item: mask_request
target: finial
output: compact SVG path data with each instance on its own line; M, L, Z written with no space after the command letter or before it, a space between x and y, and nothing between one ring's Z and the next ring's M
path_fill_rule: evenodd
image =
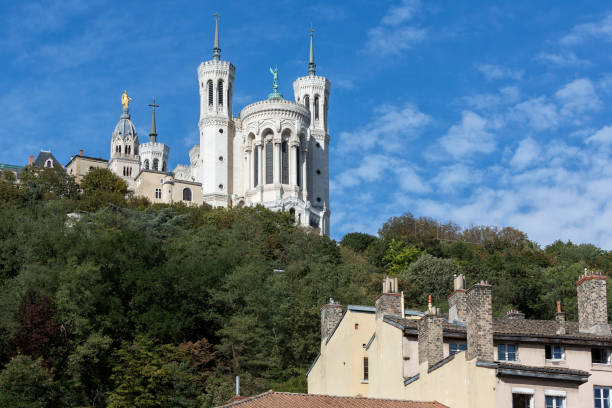
M214 15L216 19L215 28L215 34L213 52L213 59L217 61L219 61L220 60L221 50L219 47L219 32L218 27L219 17L219 13L215 13Z
M155 98L154 96L153 102L152 104L148 104L148 106L152 107L152 118L151 131L149 135L150 136L150 140L152 143L156 143L156 139L157 135L156 130L156 120L155 116L156 108L160 106L156 104Z
M126 90L125 89L122 95L121 100L123 107L123 108L127 110L129 107L129 102L133 99L129 97Z
M310 76L314 76L315 74L316 65L314 61L313 37L314 29L311 27L309 31L310 35L310 47L309 58L308 71Z

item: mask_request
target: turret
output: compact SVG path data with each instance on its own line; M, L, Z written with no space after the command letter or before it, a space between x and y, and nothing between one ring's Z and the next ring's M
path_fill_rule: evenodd
M133 181L140 169L139 148L139 141L135 126L132 122L129 112L129 103L131 99L125 90L122 96L122 103L123 107L121 116L112 134L109 165L109 169L128 182L128 188L133 189Z
M216 18L215 29L215 36L212 59L201 63L198 69L198 75L201 106L199 123L202 170L201 178L203 186L204 201L214 206L228 206L232 191L232 168L231 146L235 130L232 118L232 107L233 85L235 74L235 67L228 61L221 61L221 50L219 46L219 33L218 14L214 14Z

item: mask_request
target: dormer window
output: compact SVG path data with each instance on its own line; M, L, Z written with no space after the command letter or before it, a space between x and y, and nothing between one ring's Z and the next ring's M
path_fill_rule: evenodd
M53 167L53 163L51 159L48 159L45 163L45 167L49 168Z

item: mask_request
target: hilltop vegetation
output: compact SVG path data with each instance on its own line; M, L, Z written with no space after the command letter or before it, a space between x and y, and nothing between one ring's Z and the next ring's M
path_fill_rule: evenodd
M340 243L295 226L288 214L271 212L261 207L222 209L151 205L143 200L124 200L124 185L101 169L82 182L82 191L62 171L50 169L27 170L16 185L7 172L1 175L0 185L0 406L27 407L206 407L225 402L233 393L234 375L241 376L241 394L249 395L266 390L305 391L305 372L319 349L319 308L330 296L345 304L372 304L385 273L399 276L407 307L424 308L427 294L432 293L437 305L444 309L454 273L464 273L469 284L484 278L494 283L494 312L500 315L510 308L520 309L529 317L552 318L555 300L561 299L570 319L576 319L575 281L585 266L608 272L612 259L610 253L594 246L558 242L542 249L518 230L487 227L462 230L457 226L407 214L391 219L381 227L378 237L357 233L346 235Z

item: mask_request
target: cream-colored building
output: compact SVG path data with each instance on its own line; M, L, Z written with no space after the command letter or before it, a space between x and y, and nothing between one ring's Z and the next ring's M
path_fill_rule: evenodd
M72 156L69 162L65 167L66 172L70 175L74 176L76 182L80 183L81 179L90 171L96 168L107 168L107 162L105 159L86 156L83 154L83 150L80 150L78 155Z
M462 275L455 280L455 290L449 297L450 316L441 316L439 310L430 306L425 312L404 311L402 294L398 292L396 281L386 279L383 292L376 301L376 307L350 306L345 310L336 302L323 306L321 351L307 374L309 393L320 394L415 400L436 400L452 408L473 407L534 408L609 407L612 397L612 367L610 360L612 337L607 319L606 280L602 275L586 274L577 282L580 322L567 322L559 304L555 320L529 320L517 311L509 311L505 318L493 318L491 311L491 286L484 281L466 290Z
M168 204L181 202L187 205L200 205L203 203L202 196L202 188L200 183L193 182L175 179L172 173L150 170L141 170L135 179L134 186L134 194L138 197L146 197L153 203L166 203Z

